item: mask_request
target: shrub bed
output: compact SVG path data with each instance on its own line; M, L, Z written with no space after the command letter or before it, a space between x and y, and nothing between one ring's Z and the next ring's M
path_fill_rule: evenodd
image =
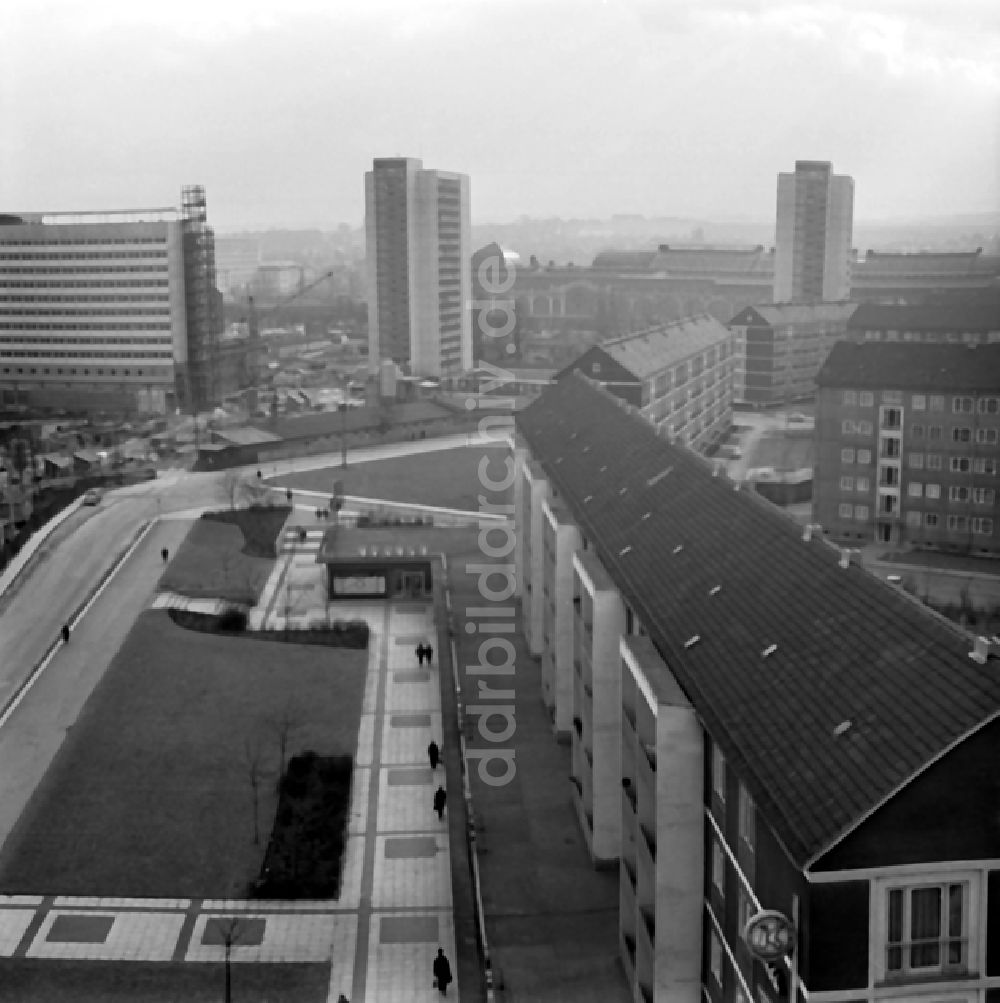
M346 839L346 824L349 807L353 761L350 756L321 757L310 751L292 758L281 781L277 811L259 879L253 884L252 895L257 898L278 899L335 898L339 895L343 852Z
M202 519L236 526L242 531L245 543L244 552L248 555L273 559L277 557L277 538L291 511L290 506L272 506L256 505L248 508L207 512L202 515Z
M300 629L293 628L289 629L247 630L247 611L235 608L216 614L209 614L182 609L169 609L168 613L173 622L184 628L208 633L246 637L251 639L309 644L360 650L368 649L370 631L366 621L336 621L329 627L323 626Z

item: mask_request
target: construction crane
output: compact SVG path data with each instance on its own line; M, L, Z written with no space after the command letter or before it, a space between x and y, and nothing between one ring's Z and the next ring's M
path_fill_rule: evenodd
M303 286L293 293L281 299L264 311L258 313L252 296L248 296L248 333L249 339L247 365L252 386L257 386L264 377L259 325L260 320L294 301L317 286L335 275L335 271L329 271L313 281Z

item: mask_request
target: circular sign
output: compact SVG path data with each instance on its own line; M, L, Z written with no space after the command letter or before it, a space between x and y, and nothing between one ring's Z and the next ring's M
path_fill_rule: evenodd
M759 960L773 962L794 950L795 942L795 929L790 919L778 911L772 910L763 910L752 916L748 921L743 931L743 939L751 953Z

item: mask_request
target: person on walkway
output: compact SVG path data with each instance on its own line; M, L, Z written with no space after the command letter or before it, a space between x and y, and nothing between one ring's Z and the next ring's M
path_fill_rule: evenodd
M425 654L425 647L421 642L415 649L415 653L418 660L418 664L421 666L423 665Z
M70 628L68 624L64 624L61 630L61 634L62 640L64 644L68 644L70 636Z
M436 742L432 740L429 745L427 750L431 769L435 771L440 761L440 749Z
M291 504L293 500L293 493L290 488L286 490L286 498L289 504Z
M164 563L168 562L167 561L169 556L169 552L167 548L163 548L161 551L161 557Z
M433 647L429 644L424 646L424 653L428 666L432 665L433 651Z
M439 820L443 819L443 815L445 808L447 798L447 794L444 788L439 786L434 795L433 802L433 807L438 816Z
M435 984L442 996L446 995L448 985L453 981L449 962L444 954L443 949L439 948L433 963L433 971Z

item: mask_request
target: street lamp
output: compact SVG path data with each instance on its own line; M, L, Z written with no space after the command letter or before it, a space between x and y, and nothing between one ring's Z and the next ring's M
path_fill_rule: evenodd
M346 415L348 407L347 402L342 402L337 406L340 413L341 451L341 467L347 468L346 430Z

